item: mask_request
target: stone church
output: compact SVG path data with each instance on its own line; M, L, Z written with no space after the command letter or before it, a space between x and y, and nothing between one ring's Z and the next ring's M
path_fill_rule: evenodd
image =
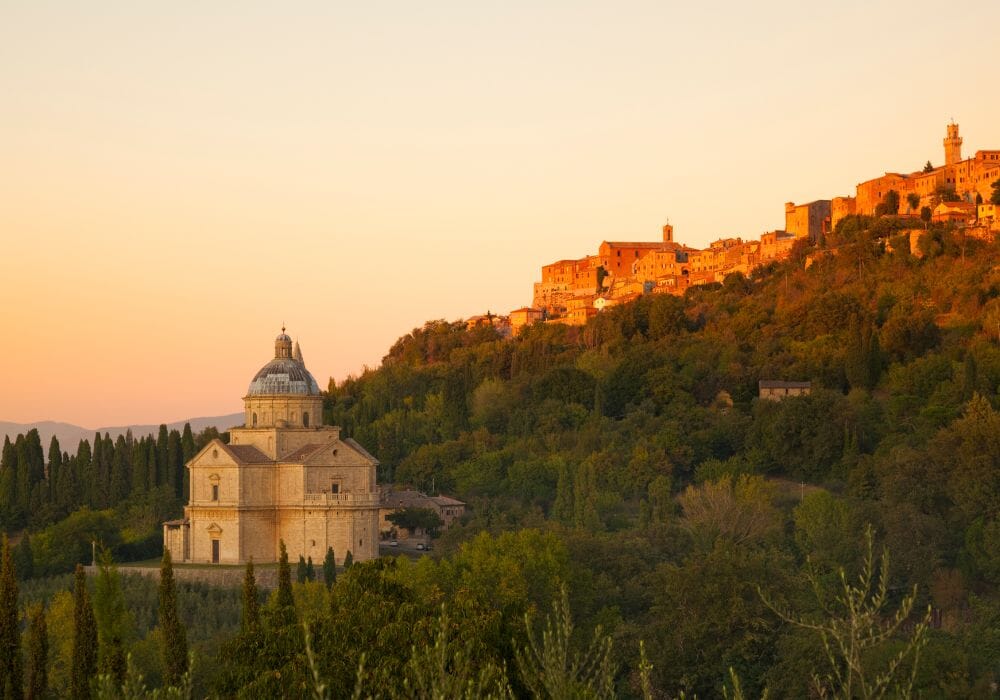
M322 425L322 398L316 381L306 368L299 348L283 330L275 342L275 356L254 377L244 398L245 426L231 429L229 445L214 439L188 462L190 493L183 519L164 523L164 544L176 562L239 564L252 558L255 563L277 562L280 540L284 541L291 561L310 556L318 565L332 546L340 564L349 550L356 562L378 557L379 497L376 481L377 460L351 438L341 438L339 427Z

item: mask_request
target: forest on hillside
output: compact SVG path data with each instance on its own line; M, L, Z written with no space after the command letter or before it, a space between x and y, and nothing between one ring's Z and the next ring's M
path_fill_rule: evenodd
M835 691L842 658L828 659L823 646L848 618L843 597L858 594L871 605L866 623L886 632L858 657L855 672L869 679L895 667L889 696L990 697L1000 674L1000 248L947 226L930 225L914 257L897 218L848 217L818 248L798 248L790 260L672 296L655 294L603 312L581 327L537 324L515 339L445 321L430 322L399 339L378 368L328 388L325 422L338 424L381 460L380 481L449 493L469 503L468 517L443 533L433 556L355 564L330 587L306 580L242 616L210 674L201 670L196 687L225 696L257 697L283 687L343 696L431 697L413 690L435 682L429 669L450 671L478 690L526 696L718 697L723 693L798 699ZM27 436L5 447L0 468L0 514L7 529L29 528L29 544L13 548L18 572L56 573L45 553L54 528L105 512L121 542L128 542L127 513L171 515L183 490L184 443L192 450L205 436L166 436L162 463L157 440L51 455L46 465ZM812 393L776 402L757 399L758 380L811 380ZM565 647L589 658L569 681L544 672L563 636ZM65 472L77 481L70 497L57 482ZM144 670L156 677L156 658L146 653ZM481 668L489 678L456 673ZM854 688L848 696L877 697Z

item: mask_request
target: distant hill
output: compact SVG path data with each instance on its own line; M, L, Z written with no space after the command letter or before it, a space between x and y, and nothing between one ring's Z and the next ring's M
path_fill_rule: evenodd
M0 434L6 434L13 441L18 434L22 434L34 429L38 429L42 446L47 451L52 435L58 438L62 451L74 454L80 441L84 439L92 440L95 433L108 433L113 439L129 430L136 436L158 433L159 424L141 424L111 427L87 428L67 423L52 421L43 421L26 424L0 421ZM185 423L190 423L192 431L196 433L207 427L217 427L221 432L243 422L243 413L235 413L221 416L191 418L166 424L168 428L182 430Z

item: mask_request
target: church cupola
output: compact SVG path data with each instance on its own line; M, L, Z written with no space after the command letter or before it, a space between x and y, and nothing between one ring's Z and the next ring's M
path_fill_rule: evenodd
M305 366L300 349L285 332L285 328L275 340L275 356L255 374L244 398L246 420L245 425L249 428L314 428L322 425L322 398L320 389L315 379Z
M290 359L292 356L292 340L285 332L285 328L282 326L282 332L277 337L275 341L275 359Z

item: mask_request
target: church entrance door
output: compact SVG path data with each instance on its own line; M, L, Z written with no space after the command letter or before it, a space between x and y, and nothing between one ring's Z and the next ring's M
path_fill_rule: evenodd
M212 563L219 563L220 559L220 540L216 539L212 539Z

